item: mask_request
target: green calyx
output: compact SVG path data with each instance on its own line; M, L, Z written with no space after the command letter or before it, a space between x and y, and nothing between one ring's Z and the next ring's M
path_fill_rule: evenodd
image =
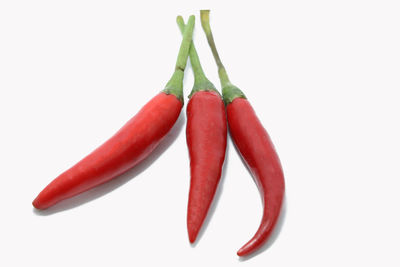
M189 93L189 98L194 94L197 92L202 91L210 91L218 93L220 95L219 93L213 84L209 81L205 75L201 65L200 60L192 40L191 45L189 51L189 55L193 72L194 76L194 85L190 94ZM186 30L184 29L188 27L188 25L185 26L184 19L180 16L178 16L176 20L179 27L183 35L185 31Z
M225 69L221 62L219 65L218 63L218 72L220 79L222 90L223 102L224 100L225 105L227 105L231 103L234 99L239 97L241 98L245 98L246 100L246 97L242 91L237 87L231 83L229 79Z
M223 100L225 104L226 105L230 104L234 99L238 98L242 98L246 99L246 97L242 91L237 87L236 86L231 84L226 84L222 89Z
M184 102L183 97L183 85L184 71L180 69L176 69L168 83L166 85L164 90L163 91L164 93L169 94L175 95L181 102Z
M183 82L184 72L186 65L192 40L193 30L194 28L195 18L192 14L189 18L187 25L184 29L182 42L180 48L174 72L171 78L167 83L163 92L167 94L172 94L176 96L183 103Z
M195 82L191 92L188 97L190 98L197 92L201 91L205 91L216 92L219 96L220 94L213 84L207 79L203 80L205 81L200 81L195 79Z

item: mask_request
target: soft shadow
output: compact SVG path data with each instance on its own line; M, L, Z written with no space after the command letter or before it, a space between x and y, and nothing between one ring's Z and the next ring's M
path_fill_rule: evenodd
M184 112L182 112L174 126L161 142L149 156L130 170L106 183L103 184L69 199L64 200L45 210L40 210L33 208L33 212L37 215L42 216L46 216L71 209L77 207L101 197L113 191L126 183L140 174L149 167L158 159L177 138L182 130L185 123L185 119Z
M243 262L249 260L254 257L262 253L271 247L278 237L282 229L285 219L287 211L287 199L285 194L283 201L282 206L282 207L277 223L267 242L260 248L255 252L247 256L245 256L239 257L239 261Z
M228 168L229 148L230 138L228 133L227 138L227 143L224 163L222 168L221 177L213 200L211 204L207 215L199 232L195 242L190 244L193 247L195 247L201 238L208 227L210 221L214 214L223 190L223 186L225 181L227 166Z

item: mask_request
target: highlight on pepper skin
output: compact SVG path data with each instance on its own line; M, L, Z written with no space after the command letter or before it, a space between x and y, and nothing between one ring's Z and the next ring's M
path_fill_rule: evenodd
M192 68L194 76L194 83L193 88L189 96L189 101L187 107L187 118L186 137L190 160L190 184L187 215L187 229L190 243L194 243L207 215L212 202L221 177L222 169L225 157L227 138L227 124L224 104L221 96L212 83L206 77L201 65L197 52L192 41L189 53ZM185 26L183 18L178 15L177 23L182 33L184 32Z
M38 209L46 209L54 205L60 201L74 196L106 182L125 172L135 166L145 158L153 151L176 122L183 106L183 79L191 41L194 27L194 16L191 16L185 29L173 75L166 85L164 90L152 99L130 120L113 136L107 141L71 168L60 175L44 188L33 202L33 206Z
M222 87L223 98L226 106L229 129L230 134L242 158L250 170L262 195L264 206L263 216L259 227L255 235L237 252L238 256L246 256L258 250L269 238L276 224L280 214L283 202L285 187L283 172L280 161L272 142L267 132L259 120L250 103L242 91L230 82L229 78L219 56L211 30L209 19L209 10L200 10L201 24L218 68L218 72Z
M194 78L194 84L190 94L186 112L187 116L186 138L190 161L190 183L187 210L187 230L190 243L194 243L207 217L220 181L226 151L228 126L232 140L254 179L261 194L264 205L262 218L259 226L253 237L236 252L241 257L250 255L262 247L269 239L278 221L282 208L285 190L284 174L278 155L269 136L243 92L231 82L219 56L211 30L209 19L209 10L202 10L200 14L202 26L218 69L218 74L221 85L222 95L205 75L192 39L194 24L194 16L190 16L186 26L181 16L177 16L177 23L183 36L173 74L163 90L153 98L113 136L87 156L57 177L41 191L31 204L37 209L46 209L63 200L70 198L111 180L132 168L146 158L159 144L175 124L184 105L183 94L183 79L188 57L190 57Z

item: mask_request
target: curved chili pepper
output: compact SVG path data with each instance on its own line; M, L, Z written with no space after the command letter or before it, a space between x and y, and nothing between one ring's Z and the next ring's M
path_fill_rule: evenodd
M62 200L69 198L110 180L128 170L136 165L150 154L174 125L179 116L183 103L183 77L190 46L194 25L194 16L191 16L185 29L174 73L163 91L153 98L130 120L113 136L107 141L71 168L66 171L53 180L37 197L33 202L33 206L38 209L45 209L53 205Z
M222 87L223 97L227 110L228 123L231 136L240 153L250 170L262 195L264 206L263 216L259 227L256 233L251 240L246 243L237 253L240 256L245 256L250 254L262 246L268 239L275 226L279 216L283 201L284 193L284 177L280 161L268 134L257 117L253 109L243 93L240 89L230 83L228 76L216 49L209 22L209 10L201 10L201 17L202 26L216 62Z
M187 123L186 134L190 160L191 180L190 184L187 219L187 226L190 243L195 242L197 236L206 217L214 196L221 177L222 167L224 162L225 156L227 137L227 124L224 104L221 96L218 92L215 87L206 77L200 63L193 41L189 53L192 68L195 79L193 88L189 97L190 99L187 106ZM182 32L184 31L185 25L181 16L177 16L177 22Z

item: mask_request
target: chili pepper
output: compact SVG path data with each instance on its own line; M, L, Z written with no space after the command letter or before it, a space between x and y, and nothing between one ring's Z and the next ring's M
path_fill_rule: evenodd
M195 79L193 88L189 96L190 99L187 106L187 119L186 136L190 159L190 171L191 177L187 216L187 226L190 243L195 242L197 236L206 217L214 196L221 177L222 168L225 158L227 131L227 126L225 109L223 101L221 96L214 86L206 77L200 63L196 50L192 41L189 53L191 64ZM183 34L185 25L182 17L178 15L177 22Z
M275 226L279 216L283 201L284 193L284 178L281 164L272 142L267 132L261 123L252 107L241 90L232 84L229 79L226 71L219 57L212 34L209 21L209 10L201 10L201 17L202 26L218 67L218 71L222 87L223 97L226 106L228 123L231 136L241 155L248 167L255 180L261 194L264 205L263 216L259 227L256 233L251 240L246 243L237 253L240 256L245 256L250 254L259 248L266 242Z
M108 181L130 169L136 165L151 153L169 131L178 119L183 103L183 77L190 46L194 25L194 16L191 16L185 29L174 73L163 91L161 92L152 99L112 137L99 147L72 167L53 180L37 197L33 202L33 206L38 209L45 209L55 204L60 201L76 195Z

